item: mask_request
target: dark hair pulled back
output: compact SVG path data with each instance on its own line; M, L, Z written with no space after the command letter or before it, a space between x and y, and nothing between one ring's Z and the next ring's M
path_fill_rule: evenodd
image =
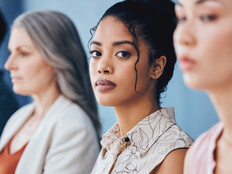
M137 62L135 63L136 79L137 84L137 72L136 65L139 61L140 50L138 48L138 38L141 38L150 48L149 63L153 65L154 61L162 56L167 56L167 62L162 75L161 75L157 81L157 85L155 89L156 100L160 105L160 94L166 90L166 87L173 75L173 72L176 60L173 43L173 33L176 26L175 18L174 5L173 1L165 0L129 0L117 3L109 8L104 14L98 23L96 27L93 28L93 33L96 29L99 24L105 17L110 16L114 17L124 23L128 30L132 35L134 39L135 49L137 50L138 58ZM135 85L135 91L136 89L136 83Z

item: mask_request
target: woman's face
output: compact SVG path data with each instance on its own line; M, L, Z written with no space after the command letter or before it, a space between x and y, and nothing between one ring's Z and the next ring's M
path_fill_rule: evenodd
M137 60L138 56L136 50L133 45L133 38L132 36L122 22L113 17L109 16L102 20L98 26L91 43L91 54L90 71L91 81L96 97L98 101L101 105L110 106L118 106L123 105L127 103L132 103L136 101L140 101L143 97L147 97L148 94L154 86L154 81L151 76L152 72L152 68L149 64L148 60L149 56L149 50L147 45L143 41L139 39L140 59L136 67L138 73L136 91L135 90L136 77L135 64ZM138 92L142 94L138 94Z
M191 88L202 89L208 91L231 85L232 81L232 0L180 0L176 6L176 12L178 19L178 24L174 34L174 44L180 67L182 69L185 83Z
M24 95L31 95L38 94L48 89L50 86L55 84L56 79L54 73L54 68L49 65L43 58L33 43L31 39L27 33L24 29L19 27L15 27L12 31L10 37L9 44L8 46L11 54L5 64L5 68L10 71L11 78L13 85L13 89L16 93Z

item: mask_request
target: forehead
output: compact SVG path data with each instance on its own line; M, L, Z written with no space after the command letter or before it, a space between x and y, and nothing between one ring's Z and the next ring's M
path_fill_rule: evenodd
M33 43L30 37L26 31L21 27L14 27L11 32L9 43L9 45L15 46L22 45L33 45Z
M107 16L101 21L100 22L94 34L93 39L93 40L96 39L102 40L107 39L123 39L121 38L132 40L130 39L134 39L133 38L131 34L125 24L120 20L112 16Z
M178 0L176 4L178 6L189 6L187 5L193 6L197 6L195 7L200 6L208 3L221 4L219 5L224 5L228 3L231 3L232 5L232 1L230 0Z

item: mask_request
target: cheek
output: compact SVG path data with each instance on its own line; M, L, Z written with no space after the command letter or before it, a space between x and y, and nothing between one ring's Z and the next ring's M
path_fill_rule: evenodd
M220 54L218 58L218 60L222 59L219 57L228 57L229 54L231 58L232 52L232 28L231 26L231 30L222 34L223 35L218 35L218 38L214 40L217 44L215 48L216 51L216 48L219 54Z
M91 61L89 65L90 78L92 83L93 83L94 79L94 77L97 73L97 67L96 63L94 63Z
M26 79L30 82L31 82L32 87L37 88L39 88L45 85L50 85L55 79L56 81L55 71L53 67L52 67L44 61L38 61L34 63L33 66L29 67L28 67L27 71L30 71L27 76L28 78Z
M179 36L178 26L177 26L173 34L173 39L174 49L175 47L175 50L178 45L178 38L179 40L178 36Z
M182 35L179 28L181 28L177 26L176 30L174 31L173 38L173 42L175 51L178 56L179 49L181 48L180 40L183 39L184 39L185 35L183 33Z
M119 75L117 79L120 79L120 85L122 89L122 91L129 91L134 90L136 78L135 73L134 74L132 73L129 73L125 74L120 76Z
M213 36L213 31L211 37L205 38L205 43L203 42L201 46L202 46L201 52L202 51L204 55L204 56L201 58L206 60L205 65L206 66L216 73L220 73L221 70L223 72L228 66L231 67L232 57L232 27L228 28L230 29L224 29L220 31L222 32L215 32L219 30L214 31L214 35Z
M150 71L150 66L149 66L147 61L143 63L138 65L137 68L137 87L142 88L147 88L148 83L149 84L151 76Z
M136 72L134 68L134 64L132 63L127 66L123 65L123 64L116 67L115 69L116 75L118 80L120 80L120 83L128 88L131 86L134 87L134 86L136 79Z
M22 70L22 74L25 80L29 80L30 81L34 79L37 79L37 76L41 73L40 66L36 66L39 64L37 64L36 63L32 65L28 64L28 65L23 67Z
M45 80L46 82L46 79L49 80L54 76L54 72L53 68L52 68L49 66L45 64L41 64L40 66L34 67L33 72L34 76Z
M214 27L212 27L204 32L204 33L202 32L201 36L198 38L202 38L200 42L202 42L201 46L203 47L202 52L204 49L206 53L207 52L212 55L220 56L225 55L232 53L232 24L222 27L220 26L212 28ZM205 33L206 31L207 35ZM216 56L212 56L214 57Z

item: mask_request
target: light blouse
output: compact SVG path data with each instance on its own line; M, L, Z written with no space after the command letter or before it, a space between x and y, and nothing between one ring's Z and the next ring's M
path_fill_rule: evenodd
M128 132L126 136L122 137L120 135L120 130L118 124L115 124L103 137L102 142L101 140L102 149L95 164L92 174L110 174L108 173L117 174L125 174L129 173L136 174L147 174L154 170L165 158L170 152L176 149L183 148L187 148L191 145L193 141L191 137L180 128L176 124L173 108L163 108L148 116L141 121L133 128Z

